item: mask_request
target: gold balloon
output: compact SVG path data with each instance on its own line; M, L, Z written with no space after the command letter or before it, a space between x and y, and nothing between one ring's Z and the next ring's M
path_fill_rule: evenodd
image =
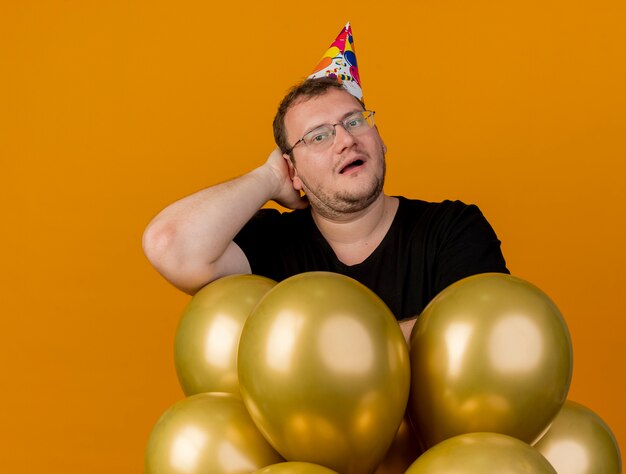
M599 416L589 409L568 399L546 433L534 446L537 450L543 454L559 474L621 474L622 470L621 454L615 438L609 427Z
M383 461L378 467L374 474L404 474L408 468L423 452L423 450L407 415L405 415L393 441L391 446L387 452Z
M205 392L225 392L239 394L236 360L239 339L244 322L259 300L277 283L272 280L258 275L233 275L219 279L208 284L194 295L181 317L176 333L175 342L175 366L180 384L185 394L190 395Z
M283 463L275 464L254 472L253 474L338 474L337 472L322 466L314 464L301 462L285 462Z
M522 279L503 274L488 273L469 277L453 284L436 296L419 317L410 337L411 385L409 411L413 425L427 448L458 434L484 431L508 434L530 444L537 439L556 415L565 401L572 376L572 350L568 328L557 307L541 290Z
M557 474L548 461L537 451L527 444L515 438L496 433L469 433L450 438L432 447L417 459L406 472L406 474Z
M289 461L309 462L325 466L344 474L372 472L383 458L403 418L409 390L409 363L407 346L397 322L387 306L371 291L351 278L328 272L311 272L293 276L276 285L259 303L244 325L239 346L238 369L242 398L257 426L274 447Z
M179 401L163 414L151 432L146 449L144 474L166 473L171 474L234 474L251 473L260 468L283 460L277 452L270 446L257 429L246 411L242 402L236 395L223 393L204 393L195 395Z

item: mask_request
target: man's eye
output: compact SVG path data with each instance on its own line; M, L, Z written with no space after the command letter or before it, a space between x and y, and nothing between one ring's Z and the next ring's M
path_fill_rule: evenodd
M329 137L329 133L325 132L320 132L322 133L317 133L311 136L310 138L310 142L313 143L319 143L323 142Z
M363 117L358 116L360 117L355 117L348 120L346 123L347 128L357 128L361 126L364 122L364 121Z

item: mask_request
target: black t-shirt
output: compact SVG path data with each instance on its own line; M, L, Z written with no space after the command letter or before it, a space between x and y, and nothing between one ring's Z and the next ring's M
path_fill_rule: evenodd
M346 265L339 261L331 247L321 234L313 220L309 209L282 213L272 209L259 210L233 240L241 247L248 259L253 273L279 281L300 273L312 271L330 271L352 277L372 290L387 304L398 320L418 315L434 296L453 282L474 274L489 272L509 273L500 249L500 242L492 228L477 207L457 201L434 203L400 197L399 206L388 233L369 257L359 264Z

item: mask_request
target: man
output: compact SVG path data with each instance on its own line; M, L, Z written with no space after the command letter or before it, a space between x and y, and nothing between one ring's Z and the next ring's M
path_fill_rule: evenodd
M317 270L334 271L358 279L382 298L400 321L417 316L433 297L451 283L472 274L487 272L508 272L497 237L478 209L458 202L430 203L386 195L383 191L386 147L374 123L374 115L335 79L307 79L297 86L283 99L274 121L274 134L278 146L263 165L236 179L208 188L172 204L155 217L144 233L144 250L150 261L163 276L180 289L192 294L211 281L230 274L253 273L280 280L297 273ZM281 214L274 210L258 210L271 199L294 211ZM400 323L407 338L415 319Z

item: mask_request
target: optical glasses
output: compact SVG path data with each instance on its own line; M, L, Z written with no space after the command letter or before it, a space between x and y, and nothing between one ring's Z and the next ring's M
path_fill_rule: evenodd
M345 119L335 124L324 124L307 133L290 148L286 152L286 154L291 154L294 148L301 143L317 151L321 151L329 147L334 141L336 134L336 126L340 125L349 133L353 136L357 136L364 133L374 126L374 111L365 110L352 114Z

